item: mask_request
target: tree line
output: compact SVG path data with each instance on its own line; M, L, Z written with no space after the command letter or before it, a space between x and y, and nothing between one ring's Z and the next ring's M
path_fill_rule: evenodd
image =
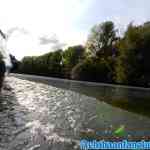
M90 32L85 46L79 45L69 47L64 50L60 49L53 52L50 52L40 56L26 56L18 63L18 67L13 71L18 73L33 74L53 77L66 78L70 79L87 81L100 82L110 83L131 85L136 86L141 86L148 87L150 82L150 22L147 22L141 25L134 25L130 23L127 28L123 35L118 36L118 31L112 21L107 21L93 26Z

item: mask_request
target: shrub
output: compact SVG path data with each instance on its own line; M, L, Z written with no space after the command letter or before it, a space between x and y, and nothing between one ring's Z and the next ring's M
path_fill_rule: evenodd
M112 82L112 73L109 65L108 62L107 62L103 59L98 59L90 58L78 64L72 69L71 78L77 80L91 81L100 82Z

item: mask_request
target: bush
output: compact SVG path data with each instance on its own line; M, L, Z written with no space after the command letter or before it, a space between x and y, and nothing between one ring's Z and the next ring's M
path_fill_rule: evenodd
M72 69L71 78L77 80L89 81L102 82L112 82L112 72L108 63L109 62L107 62L103 59L99 59L89 58L91 59L86 59L86 60L78 64Z

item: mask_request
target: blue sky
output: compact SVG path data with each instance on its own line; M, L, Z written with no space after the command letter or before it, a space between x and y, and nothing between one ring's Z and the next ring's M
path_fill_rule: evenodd
M107 20L111 20L115 22L116 26L121 27L125 27L132 21L137 24L143 23L144 22L150 19L150 1L148 0L112 0L114 1L108 0L92 0L92 2L86 11L83 16L82 15L79 21L78 20L79 29L87 30L88 29L94 24L102 22Z
M140 24L146 21L150 20L150 0L86 0L12 0L14 1L6 0L0 0L1 4L0 15L0 27L6 34L9 30L14 31L11 35L7 43L7 47L11 53L15 55L19 59L27 55L38 55L43 54L52 50L66 46L78 44L85 44L87 37L92 26L98 23L108 20L114 21L116 26L120 28L120 32L124 31L126 26L132 21L136 24Z

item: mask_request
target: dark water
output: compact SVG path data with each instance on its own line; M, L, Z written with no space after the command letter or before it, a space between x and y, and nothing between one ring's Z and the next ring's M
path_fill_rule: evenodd
M85 137L94 137L104 139L112 137L114 130L123 125L125 128L125 138L141 138L150 135L149 128L150 130L150 119L142 116L113 107L103 102L98 101L96 98L89 97L69 90L60 89L47 84L39 83L34 82L20 79L15 77L8 77L6 80L8 85L13 89L5 89L0 97L0 150L68 150L79 149L79 140ZM83 89L83 86L78 85L78 90ZM86 85L85 89L88 87Z

